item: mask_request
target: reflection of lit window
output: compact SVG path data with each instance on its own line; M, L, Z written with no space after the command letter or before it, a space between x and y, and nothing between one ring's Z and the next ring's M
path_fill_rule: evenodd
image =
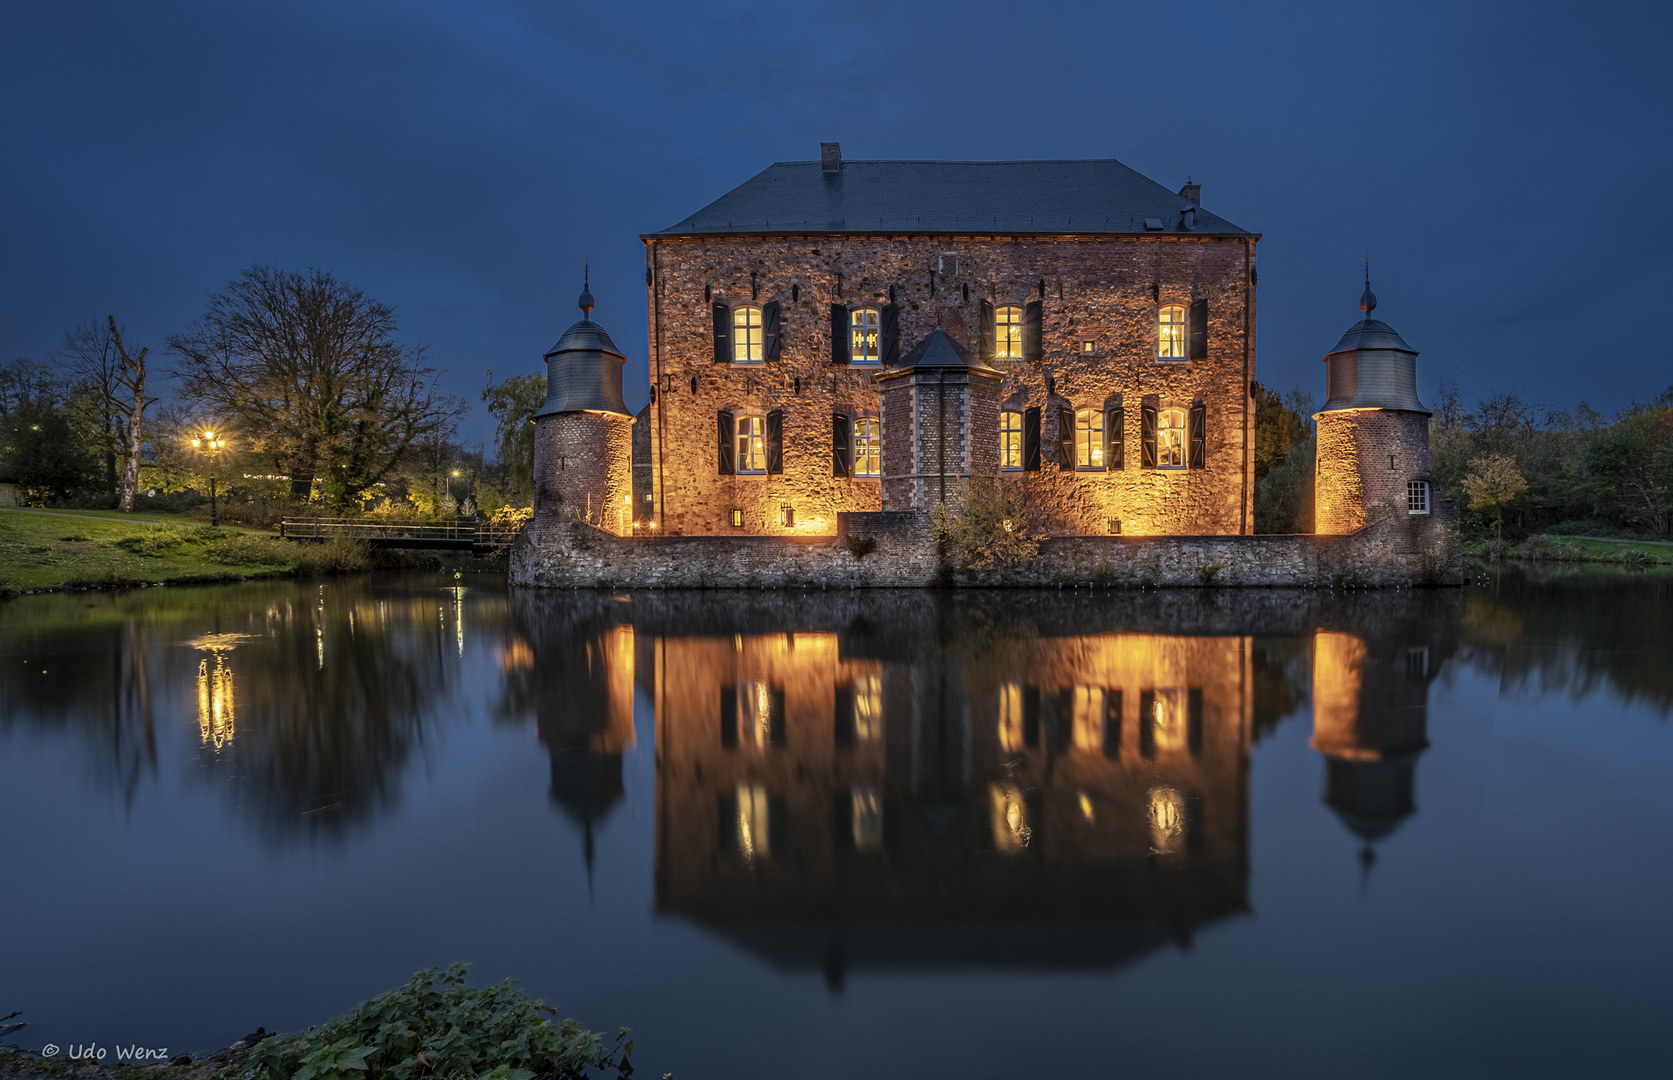
M1022 792L1015 784L994 783L990 785L991 812L994 843L998 850L1008 852L1021 852L1028 844L1031 838L1031 829Z
M1000 686L999 694L998 739L1002 750L1008 752L1020 751L1024 744L1024 715L1022 686L1011 683Z
M740 705L743 712L743 724L746 741L752 741L757 747L766 747L772 741L773 725L772 693L766 682L752 682L740 687Z
M883 829L883 815L881 798L875 789L870 787L857 787L851 790L851 824L854 847L860 851L878 850L882 847Z
M881 737L882 719L882 703L881 680L876 674L856 677L854 684L854 733L856 742L875 742Z
M1408 647L1406 655L1406 666L1408 679L1415 681L1421 681L1427 678L1428 672L1428 647L1418 647Z
M1154 745L1158 751L1173 751L1186 749L1188 744L1187 692L1183 689L1154 690L1150 722Z
M766 856L770 850L768 799L765 788L760 785L740 784L737 789L736 814L736 834L738 849L746 859Z
M1078 749L1102 752L1104 739L1105 693L1103 688L1076 686L1073 692L1073 744Z
M1083 790L1077 793L1077 805L1084 819L1089 823L1095 821L1095 808L1088 793Z
M232 672L225 666L223 656L217 652L214 656L214 668L210 668L208 659L201 660L197 678L198 700L198 719L202 743L212 744L217 752L231 741L235 732L235 716Z
M1164 854L1175 852L1180 849L1185 833L1185 803L1180 793L1172 787L1151 788L1148 794L1148 816L1151 833L1153 851Z

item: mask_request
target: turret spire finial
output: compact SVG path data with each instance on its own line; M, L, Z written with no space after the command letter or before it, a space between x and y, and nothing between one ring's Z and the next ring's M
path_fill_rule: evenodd
M588 262L584 260L584 282L583 291L579 299L578 303L584 317L590 320L590 313L594 306L594 299L590 292L590 270Z
M1365 287L1359 302L1359 309L1368 316L1377 307L1377 300L1371 289L1369 282L1369 261L1368 256L1362 259L1365 264Z

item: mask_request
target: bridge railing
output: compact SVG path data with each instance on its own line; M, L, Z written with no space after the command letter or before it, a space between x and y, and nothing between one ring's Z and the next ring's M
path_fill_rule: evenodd
M290 539L322 540L337 536L389 543L404 541L445 542L488 547L509 545L522 532L522 526L465 520L437 523L370 522L360 519L310 517L281 519L279 536Z

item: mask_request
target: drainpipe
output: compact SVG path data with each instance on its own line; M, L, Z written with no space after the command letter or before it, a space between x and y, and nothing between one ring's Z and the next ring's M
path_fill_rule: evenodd
M940 492L940 502L945 506L946 486L945 458L946 440L945 415L945 380L946 372L944 368L939 374L938 385L938 461Z

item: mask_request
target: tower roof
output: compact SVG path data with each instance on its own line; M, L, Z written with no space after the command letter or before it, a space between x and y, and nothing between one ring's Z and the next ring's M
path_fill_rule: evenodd
M972 361L968 352L938 325L904 356L895 370L914 368L963 368L985 371L994 371L991 367L979 360Z
M1358 307L1367 316L1348 328L1338 343L1325 356L1327 389L1326 400L1321 411L1384 409L1430 414L1417 396L1415 361L1418 354L1388 323L1369 317L1378 304L1367 279Z
M1417 350L1408 345L1390 325L1383 321L1367 317L1349 328L1335 347L1329 351L1333 353L1356 349L1393 349L1416 354Z
M544 355L547 366L547 399L535 416L578 411L629 414L623 401L621 385L625 355L617 348L604 328L589 318L594 301L586 284L578 302L584 318L571 325Z

